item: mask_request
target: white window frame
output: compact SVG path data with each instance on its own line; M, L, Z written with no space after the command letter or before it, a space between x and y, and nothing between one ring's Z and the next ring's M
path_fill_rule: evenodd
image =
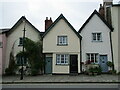
M56 64L59 65L67 65L68 64L69 56L68 54L56 54ZM64 57L64 61L62 63L62 55Z
M92 54L93 54L94 59L93 59L94 62L92 63L97 63L95 64L99 63L99 54L98 53L90 53L86 53L86 58L87 62L89 60L91 61L92 59L91 58ZM90 58L89 56L90 59L88 59L88 55L90 55ZM95 56L96 54L96 57ZM96 61L95 59L96 58Z
M4 47L3 46L3 42L0 41L0 48Z
M100 32L94 32L96 33L92 33L92 41L95 42L102 42L102 33ZM98 34L100 34L100 40L98 40ZM96 37L94 41L93 36L93 34L95 34L95 38Z
M57 45L68 45L68 40L67 36L58 36L57 39Z

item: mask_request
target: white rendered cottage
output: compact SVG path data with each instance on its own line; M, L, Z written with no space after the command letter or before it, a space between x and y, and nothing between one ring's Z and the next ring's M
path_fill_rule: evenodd
M102 69L102 72L108 72L109 69L106 63L108 62L106 61L110 61L113 62L112 54L111 37L111 32L113 29L100 15L96 10L91 14L91 15L86 21L80 29L79 32L82 37L81 45L82 55L82 62L84 62L84 63L88 61L95 63L100 65ZM85 70L85 67L83 66L82 70Z
M75 73L76 74L81 73L80 66L80 47L81 37L77 31L76 33L76 31L63 15L61 14L50 26L46 31L43 36L43 52L45 55L45 63L46 61L45 70L45 74L71 74Z
M23 50L23 40L22 42L23 38L23 31L25 27L25 37L26 37L34 41L40 41L41 39L40 31L33 26L23 15L16 23L7 33L7 41L6 52L5 67L6 68L8 68L10 60L10 53L12 52L14 56L16 61L15 60L16 64L21 65L21 61L19 56L19 58L16 58L16 56L19 52ZM25 59L23 62L24 66L26 63Z

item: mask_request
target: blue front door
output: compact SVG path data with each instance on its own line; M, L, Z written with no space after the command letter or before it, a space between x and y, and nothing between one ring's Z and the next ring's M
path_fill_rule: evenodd
M52 72L52 57L46 57L45 62L45 74L51 74Z
M108 72L108 68L107 63L108 59L107 61L107 55L100 55L100 65L103 73L104 72Z

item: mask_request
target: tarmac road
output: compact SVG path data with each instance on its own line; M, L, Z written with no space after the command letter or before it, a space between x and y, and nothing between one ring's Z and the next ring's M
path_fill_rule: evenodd
M105 83L91 83L93 84L89 83L80 83L82 84L78 83L79 84L75 83L74 84L66 83L57 83L59 84L53 83L45 83L47 84L43 83L45 84L4 84L3 83L2 88L119 88L119 85L116 83L117 84L113 83L111 84L107 83L109 84Z

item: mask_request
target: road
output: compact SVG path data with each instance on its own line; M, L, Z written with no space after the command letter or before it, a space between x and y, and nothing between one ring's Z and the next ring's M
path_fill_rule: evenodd
M61 83L56 84L54 83L50 83L52 84L49 83L47 84L4 84L3 83L2 88L118 88L119 85L117 83L115 84L116 83L111 84L103 83L95 83L89 84L91 83L86 83L78 84L80 83L76 84L78 83L71 84L67 84L63 83L65 84Z

